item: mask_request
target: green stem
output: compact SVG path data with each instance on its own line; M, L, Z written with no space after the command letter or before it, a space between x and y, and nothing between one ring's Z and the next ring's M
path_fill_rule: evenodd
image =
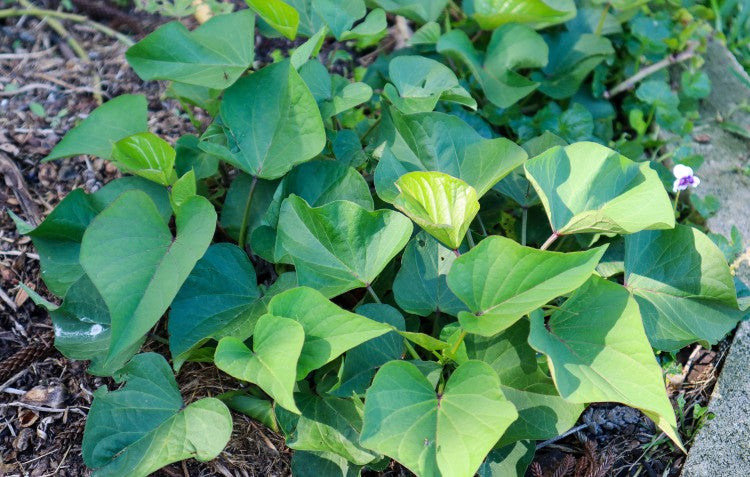
M375 128L379 125L382 119L382 114L381 116L377 118L374 122L366 131L362 137L361 140L362 143L365 143L366 138L370 135Z
M595 31L595 36L600 36L602 32L604 24L606 20L606 17L610 8L611 8L611 4L612 3L608 2L603 11L601 15Z
M554 232L544 243L540 248L540 250L547 250L557 239L560 235L556 232Z
M239 247L244 251L245 249L247 237L247 230L249 226L250 217L251 213L251 209L252 201L257 184L258 180L257 176L253 176L252 182L250 188L244 210L243 219L242 219L238 242Z
M473 238L471 234L471 230L469 229L466 234L467 241L471 249L475 247L475 244Z
M369 284L366 286L367 290L376 303L380 304L382 303L381 301L375 292Z
M487 231L480 214L477 214L477 219L481 229L483 237L487 237L488 235Z
M441 312L438 308L435 313L435 317L433 321L432 331L432 335L435 336L437 335L440 329L440 324L442 316L441 317Z
M678 189L678 190L675 197L673 212L673 215L677 216L677 209L681 190Z
M418 354L414 348L409 341L405 338L404 339L404 343L407 350L409 354L413 359L417 360L421 360L420 356Z
M453 346L450 348L449 353L449 357L454 357L458 350L461 344L467 335L468 333L467 331L462 329L460 334Z
M528 208L523 206L522 211L522 219L521 240L521 244L522 246L526 246L527 240L527 230L528 212Z

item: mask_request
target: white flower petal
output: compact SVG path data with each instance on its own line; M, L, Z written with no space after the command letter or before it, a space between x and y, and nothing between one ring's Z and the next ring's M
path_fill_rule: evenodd
M693 174L693 169L687 166L680 164L676 164L673 169L673 175L678 179L680 179L694 175Z
M694 188L699 186L701 182L700 180L697 176L693 176L693 180L692 187L694 187Z
M681 190L680 185L680 179L676 179L673 184L673 192L675 192L675 193L679 190Z

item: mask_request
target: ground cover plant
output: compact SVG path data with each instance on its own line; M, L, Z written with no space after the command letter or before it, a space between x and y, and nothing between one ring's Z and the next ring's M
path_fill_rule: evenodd
M724 252L696 226L684 191L698 185L699 158L682 142L691 129L697 102L711 90L697 55L709 30L699 19L711 10L662 2L480 2L389 1L355 2L247 1L249 9L217 15L192 32L175 21L158 29L128 50L128 63L144 79L173 81L169 92L183 103L187 121L194 106L214 117L199 136L184 136L173 146L148 131L146 100L139 95L123 95L104 103L51 150L48 161L85 153L110 160L128 175L89 195L76 189L37 228L15 219L39 251L45 285L61 299L58 306L27 290L52 315L58 349L69 358L90 361L89 372L123 382L121 389L97 389L84 436L83 457L97 475L145 475L173 461L214 458L229 440L232 424L229 409L245 413L286 435L296 475L357 475L362 469L383 470L392 458L419 476L523 475L539 442L571 429L589 402L619 402L643 411L679 449L683 445L655 351L674 352L694 342L716 343L743 317ZM211 362L241 383L231 392L185 404L173 376L186 361ZM369 67L354 66L344 48L337 61L321 62L318 53L324 41L359 49L376 48L394 14L407 19L409 47L380 53ZM299 39L293 52L275 54L272 63L255 62L255 28L265 35ZM137 351L166 312L171 357ZM652 68L665 58L678 66L676 92L668 68Z

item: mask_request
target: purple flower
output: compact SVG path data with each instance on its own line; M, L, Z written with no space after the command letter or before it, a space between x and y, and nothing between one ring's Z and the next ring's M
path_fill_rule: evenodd
M693 174L693 169L687 166L679 164L674 167L673 172L676 179L673 185L673 191L676 192L685 190L689 187L697 187L700 183L700 179Z

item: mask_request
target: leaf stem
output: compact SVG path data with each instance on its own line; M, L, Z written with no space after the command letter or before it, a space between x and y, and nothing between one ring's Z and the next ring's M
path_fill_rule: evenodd
M247 239L247 230L249 226L250 217L251 213L251 209L252 201L257 184L258 180L257 176L253 176L253 177L245 206L239 234L238 245L244 252L245 248Z
M522 246L526 246L527 240L527 230L528 212L528 208L523 206L522 211L522 219L521 240L521 244Z
M606 19L606 17L611 7L611 2L608 2L603 10L599 20L595 31L595 35L597 36L601 36Z
M372 132L380 123L382 119L382 114L381 116L377 118L374 122L366 131L363 135L360 142L365 143L366 138L372 133Z
M673 215L677 216L677 209L679 201L681 190L678 189L676 193L676 194L674 202Z
M480 226L482 233L483 236L487 238L488 234L480 214L476 214L478 215L476 217Z
M547 250L560 236L557 232L553 232L553 233L544 243L540 248L540 250Z
M450 348L449 353L449 357L454 357L458 350L461 344L467 335L468 333L467 331L462 329L460 334L453 346Z
M471 230L469 229L466 234L467 241L471 249L475 247L475 244L472 236L471 235Z
M367 288L367 290L376 303L380 304L382 303L381 301L375 292L372 288L371 285L368 284L366 288Z
M461 255L460 251L458 249L454 249L453 252L454 253L456 257L460 257Z
M417 360L421 360L421 358L416 351L409 341L405 338L404 339L404 344L409 354L413 359Z

